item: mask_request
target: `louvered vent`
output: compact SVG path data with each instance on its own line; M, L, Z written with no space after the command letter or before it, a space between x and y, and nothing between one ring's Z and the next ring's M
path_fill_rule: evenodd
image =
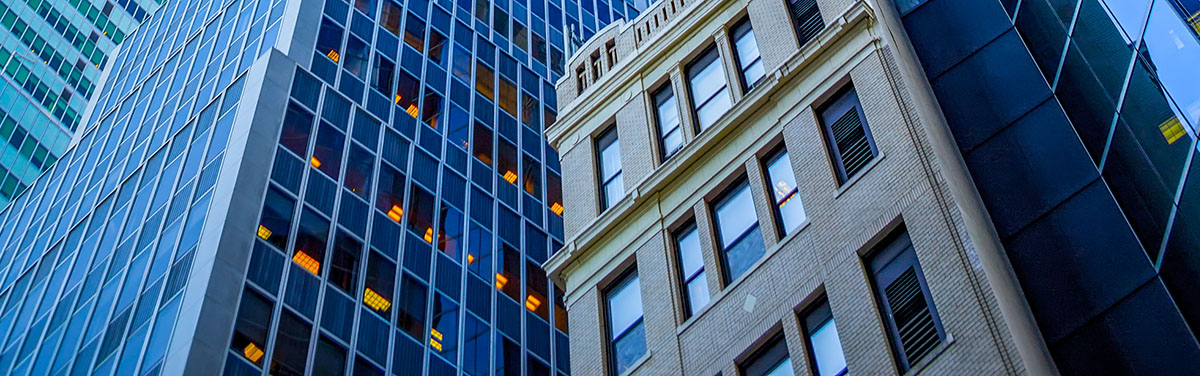
M824 24L817 6L816 0L789 0L789 6L801 47L809 41L824 29Z
M892 309L893 320L898 329L899 337L904 355L909 365L914 364L936 347L940 341L933 316L928 306L915 271L911 266L885 289L886 298Z
M866 166L873 159L874 154L857 111L852 108L844 114L830 127L842 166L846 174L845 179L849 179Z

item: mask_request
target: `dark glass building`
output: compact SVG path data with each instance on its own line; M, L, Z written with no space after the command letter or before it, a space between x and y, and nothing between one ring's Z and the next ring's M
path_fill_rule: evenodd
M58 160L67 149L105 67L104 63L118 44L122 43L134 29L162 4L157 0L0 0L0 207L4 206Z
M582 40L616 18L633 18L641 7L621 0L490 1L486 0L226 0L168 2L123 44L86 113L81 132L59 162L0 213L0 374L27 375L233 374L564 375L568 372L566 320L562 297L538 266L562 245L562 205L558 159L541 134L555 119L556 96L551 84L563 74L564 30L577 30Z
M1200 157L1197 153L1197 128L1200 124L1200 43L1198 38L1200 2L1188 0L896 0L894 4L998 234L1055 363L1064 374L1144 374L1188 372L1200 368L1200 292L1195 288L1200 272Z

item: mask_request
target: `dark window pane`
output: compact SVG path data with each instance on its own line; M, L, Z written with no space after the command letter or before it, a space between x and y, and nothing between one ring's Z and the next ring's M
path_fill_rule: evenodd
M241 355L252 363L260 364L265 350L268 332L270 325L273 306L269 300L250 289L245 289L243 293L237 316L233 338L230 347L233 351Z
M305 366L307 359L309 340L311 332L311 325L284 309L280 316L274 351L272 356L271 373L275 375L303 375L305 371Z
M390 311L391 305L391 300L394 295L395 277L396 269L395 264L375 252L370 252L366 270L363 303L366 307L375 311L386 317Z
M321 267L324 262L325 250L329 233L330 223L315 212L307 208L303 212L300 222L295 244L295 248L292 259L297 264L315 275L320 275Z
M317 169L333 180L337 180L340 174L341 159L345 142L345 135L336 129L329 122L321 121L315 147L309 162L311 166Z
M375 159L374 155L366 149L361 147L356 144L351 144L351 148L347 165L344 182L344 186L361 198L368 199L371 183L370 181L372 176Z
M295 202L273 187L268 189L264 201L264 205L257 233L259 237L265 240L279 249L286 248L290 228L295 206Z
M356 290L355 286L357 281L357 267L361 252L362 244L347 233L343 231L339 230L334 247L329 275L329 281L333 284L352 296L354 295Z
M306 156L310 132L311 132L314 116L294 102L290 102L284 119L280 139L280 144L297 155L302 156Z
M313 374L318 375L337 375L344 374L346 355L346 350L332 341L322 335L316 347L316 353L314 359Z
M855 89L850 87L820 110L826 140L834 165L839 183L844 183L864 169L874 158L878 154L857 95Z
M397 322L396 326L411 336L419 341L424 341L425 319L427 292L427 286L409 275L405 274L401 277L400 294L398 300Z

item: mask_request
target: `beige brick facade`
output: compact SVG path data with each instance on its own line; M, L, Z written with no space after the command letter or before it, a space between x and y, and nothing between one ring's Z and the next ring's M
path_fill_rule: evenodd
M851 375L899 374L863 256L902 223L910 235L947 337L936 350L913 367L909 374L1027 374L1012 333L1001 314L954 197L903 79L886 27L877 18L875 8L862 0L817 0L827 28L816 37L800 47L784 0L661 0L629 25L617 23L597 34L567 66L570 73L609 38L617 42L620 59L581 92L571 73L558 84L562 114L548 134L562 158L567 244L545 266L567 294L573 375L614 374L609 365L603 292L618 275L636 265L640 279L647 354L630 372L639 375L739 375L736 363L774 333L783 332L796 375L811 374L799 313L822 294L829 299ZM726 285L722 280L711 202L731 181L743 177L749 181L766 255L739 278ZM816 110L846 84L855 87L879 154L869 166L842 185L838 182ZM711 127L696 135L683 69L694 56L715 43L722 50L734 107ZM780 240L761 157L781 143L787 148L808 222ZM698 225L711 303L689 319L683 311L677 256L669 234L689 218ZM619 134L626 197L601 213L593 137L614 124ZM726 30L747 14L753 24L767 76L746 93L737 84ZM686 146L670 160L661 161L650 94L668 81L676 91ZM653 33L635 37L648 17L671 13ZM680 8L665 13L666 5Z

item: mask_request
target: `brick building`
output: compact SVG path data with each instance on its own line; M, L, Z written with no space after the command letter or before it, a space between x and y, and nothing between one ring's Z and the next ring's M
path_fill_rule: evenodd
M842 0L766 0L732 1L663 0L629 23L618 23L601 30L568 62L568 76L559 81L560 119L547 135L562 155L566 245L545 264L550 275L566 290L573 374L799 375L880 374L1039 374L1054 367L1024 299L959 158L938 119L926 119L905 74L912 62L898 55L894 31L875 2Z

